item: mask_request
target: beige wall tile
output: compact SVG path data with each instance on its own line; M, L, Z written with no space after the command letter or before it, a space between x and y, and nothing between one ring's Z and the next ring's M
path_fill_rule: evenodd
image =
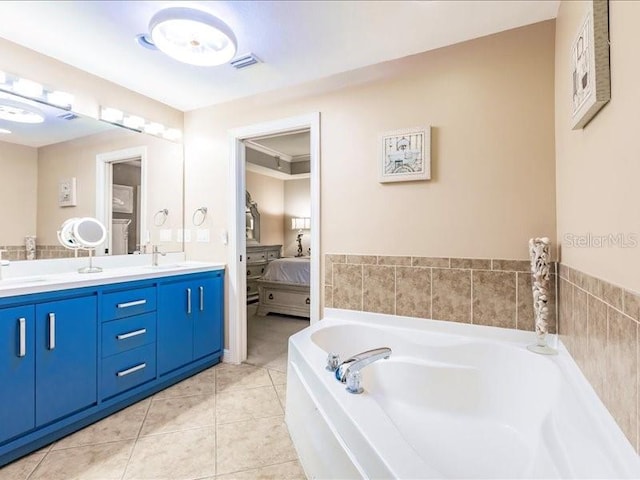
M378 256L377 261L378 265L386 265L407 266L411 266L412 262L412 257L408 256Z
M623 310L623 289L619 287L604 281L602 281L602 300L621 311Z
M325 268L324 272L325 274L325 282L324 280L325 285L333 285L333 264L338 263L346 263L346 255L336 254L325 254Z
M517 273L517 290L518 294L517 309L517 321L516 328L521 330L534 331L535 329L535 316L533 308L532 277L530 273L521 273Z
M638 445L637 434L638 421L637 400L638 365L637 354L637 335L638 325L635 321L611 308L608 308L608 345L606 359L605 403L632 445L637 449Z
M467 323L471 323L471 271L454 269L456 270L434 268L432 271L432 314L434 319L462 322Z
M399 315L423 318L432 318L431 305L431 269L419 267L396 267L396 314Z
M556 300L557 292L556 281L557 283L557 275L553 273L550 277L550 284L549 286L550 296L548 304L549 309L548 324L549 334L557 334L557 304Z
M530 272L531 268L531 264L529 260L513 260L493 259L491 267L494 270L509 271L526 272Z
M507 328L516 328L516 272L472 271L473 291L473 323Z
M363 284L362 277L362 265L334 264L333 304L335 308L354 310L362 310L362 288Z
M588 354L587 345L588 340L587 337L587 314L588 294L581 289L577 288L574 291L574 302L572 314L572 324L573 330L571 333L572 339L571 343L572 347L571 353L574 358L582 370L584 371L585 360Z
M395 267L381 266L363 265L363 311L390 314L395 314Z
M624 294L624 312L631 317L640 322L640 295L633 292L625 291Z
M491 270L491 259L483 259L461 258L451 258L450 268L473 269L478 269Z
M333 287L331 286L325 286L324 288L325 298L324 296L325 301L324 306L327 308L333 308Z
M607 305L595 297L590 295L588 298L588 306L587 329L588 333L587 346L587 352L589 352L584 361L584 373L598 395L604 401L606 369L605 355L607 344Z
M573 315L574 286L568 281L561 278L559 285L559 312L558 323L559 333L562 341L570 352L574 351L573 340L574 342L575 331Z
M559 264L558 267L558 272L560 277L566 280L568 280L569 269L566 265L562 264Z
M423 267L427 267L450 268L450 258L430 257L412 257L412 266Z
M373 265L377 264L377 256L373 255L347 255L346 259L348 264L366 264Z

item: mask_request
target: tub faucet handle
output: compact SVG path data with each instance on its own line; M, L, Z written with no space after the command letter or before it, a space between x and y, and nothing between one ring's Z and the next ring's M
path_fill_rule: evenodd
M340 364L340 357L339 355L332 352L329 352L327 359L327 363L326 368L328 371L335 372Z
M349 393L356 394L360 394L364 391L361 385L361 372L359 371L347 372L346 383L346 389Z

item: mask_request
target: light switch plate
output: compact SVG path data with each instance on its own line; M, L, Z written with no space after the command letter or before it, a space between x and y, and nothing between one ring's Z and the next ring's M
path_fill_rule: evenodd
M197 232L197 236L196 241L202 243L206 243L210 242L210 230L208 229L198 229Z

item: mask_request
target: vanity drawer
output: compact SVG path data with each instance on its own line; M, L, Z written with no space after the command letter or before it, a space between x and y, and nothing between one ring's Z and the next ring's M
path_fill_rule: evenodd
M102 399L108 398L137 386L151 380L155 379L156 375L156 344L152 343L138 348L103 359L102 364L101 390L100 395Z
M102 358L106 357L124 352L156 341L156 313L154 312L107 322L102 324Z
M146 287L129 290L104 294L102 301L102 317L104 322L105 321L156 311L156 287Z

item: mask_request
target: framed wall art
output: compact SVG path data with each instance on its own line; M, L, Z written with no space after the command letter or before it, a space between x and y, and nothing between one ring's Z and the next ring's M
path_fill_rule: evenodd
M610 99L609 29L608 24L608 0L592 0L589 4L589 10L572 45L570 66L572 70L571 81L572 81L571 98L572 127L574 130L584 128Z
M430 157L430 126L414 128L385 133L381 135L381 157L379 167L379 183L423 180L427 180L431 178Z

